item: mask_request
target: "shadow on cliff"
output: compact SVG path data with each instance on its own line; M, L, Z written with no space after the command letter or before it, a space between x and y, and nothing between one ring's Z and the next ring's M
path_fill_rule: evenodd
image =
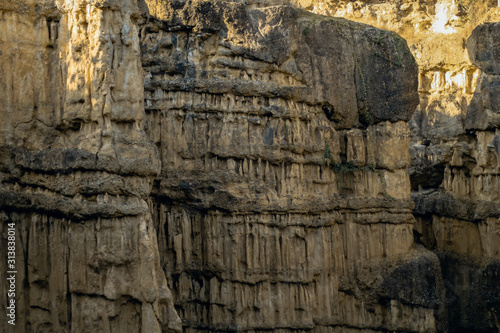
M448 322L445 326L448 332L477 332L488 333L498 332L500 328L500 283L498 277L500 273L500 260L486 257L484 253L478 256L466 255L450 250L454 244L449 244L448 250L437 245L434 233L436 218L453 218L463 224L468 223L477 227L491 217L498 218L500 213L498 203L493 201L480 201L471 196L467 199L461 199L445 191L442 184L445 177L445 169L465 171L466 177L472 177L473 171L479 162L477 155L480 148L479 137L485 131L495 138L487 146L486 159L490 170L495 170L500 154L500 138L497 131L500 126L500 62L495 52L493 40L498 40L500 28L499 23L477 26L466 44L472 63L482 71L472 98L463 112L457 116L451 116L438 110L436 106L429 105L431 112L419 111L412 121L413 131L419 131L419 136L425 138L411 147L412 163L411 175L412 197L416 204L414 214L419 222L417 226L419 241L438 256L442 274L443 286L440 292L440 304L443 309L440 320ZM425 128L436 123L438 128ZM441 139L446 136L452 144ZM480 244L476 246L483 247L487 245Z

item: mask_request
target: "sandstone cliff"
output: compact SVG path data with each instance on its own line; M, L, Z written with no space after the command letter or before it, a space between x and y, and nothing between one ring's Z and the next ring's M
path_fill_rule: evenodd
M500 283L498 279L500 246L499 165L500 157L499 102L498 42L500 38L498 24L485 22L500 22L500 7L496 1L471 0L467 1L440 0L412 2L404 1L313 1L297 1L298 5L318 13L343 17L397 32L406 38L419 66L419 84L420 104L411 121L411 151L412 165L410 171L413 198L416 205L414 212L417 219L416 230L422 243L439 255L443 271L443 279L446 286L449 330L496 330L499 326Z
M180 329L180 321L172 303L172 296L160 263L156 234L147 201L149 197L153 180L159 174L161 166L158 152L143 130L144 94L137 21L141 15L132 1L57 1L21 2L1 1L0 6L0 41L1 113L0 136L1 176L0 200L2 227L1 280L5 281L6 256L4 250L7 223L16 223L17 301L17 326L8 325L2 317L2 331L7 332L139 332L155 332ZM3 289L1 294L2 314L6 313L6 294Z
M0 1L0 78L0 180L1 239L4 243L8 223L17 223L17 326L1 325L6 332L137 332L202 331L433 332L459 328L493 329L499 312L498 257L498 193L493 186L480 203L465 183L498 175L496 140L497 66L483 54L495 55L496 25L476 29L468 44L476 68L468 65L469 96L464 138L474 132L465 144L458 140L449 159L435 164L428 156L434 149L451 146L421 140L422 114L430 110L424 102L422 65L418 87L418 67L410 51L422 62L413 37L398 29L411 45L395 33L343 19L317 15L284 3L249 2L140 0L49 1ZM470 286L476 286L450 303L456 286ZM412 184L415 191L417 225L413 215ZM5 313L6 296L1 293L0 308ZM464 262L453 253L474 255ZM434 172L432 177L421 177L428 169ZM443 182L441 190L426 194ZM6 256L1 255L0 266L5 267ZM475 319L461 322L464 314ZM442 92L432 98L442 101Z
M157 228L162 264L174 291L175 303L187 331L253 331L276 330L284 332L303 330L346 332L385 330L398 331L434 331L439 278L437 258L414 250L409 180L407 169L410 164L408 122L417 103L417 68L404 40L394 34L344 20L318 16L287 6L249 7L245 4L201 1L162 7L152 1L145 1L142 7L147 19L141 27L142 62L145 70L146 131L159 148L163 173L153 189L152 208ZM414 277L408 280L403 279L404 273Z

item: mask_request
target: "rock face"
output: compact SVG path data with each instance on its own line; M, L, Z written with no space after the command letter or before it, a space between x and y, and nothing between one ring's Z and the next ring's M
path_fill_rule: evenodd
M156 332L180 329L181 323L172 303L172 296L160 263L157 240L148 200L154 178L159 174L161 166L157 149L148 139L142 125L144 114L144 94L137 21L140 15L133 1L48 1L39 3L2 1L0 5L1 14L0 95L0 157L0 199L2 235L1 278L5 282L7 224L16 224L17 302L16 326L9 325L2 319L2 331L7 332L140 332ZM6 313L7 296L3 289L0 298L2 313Z
M200 331L431 332L464 329L492 330L498 324L499 306L498 178L497 85L498 25L486 25L475 30L468 43L471 59L482 71L468 67L470 90L482 81L465 110L463 131L449 132L465 140L450 148L453 154L436 153L450 145L425 145L415 131L426 110L422 79L406 41L394 33L344 19L317 15L284 3L242 3L217 1L115 0L0 1L0 45L0 207L2 247L6 241L8 224L16 223L17 326L1 323L3 332L149 332ZM0 279L4 280L7 256L2 254ZM0 309L6 313L7 296L1 291ZM423 178L426 170L433 170L433 177ZM433 151L441 162L428 158Z
M423 194L421 190L414 195L416 206L415 212L421 229L427 236L425 240L429 247L434 247L439 251L443 268L443 277L451 282L459 292L453 291L455 300L449 304L449 319L455 323L452 327L468 329L487 329L500 327L498 319L500 312L500 283L498 276L500 265L500 131L498 127L500 114L500 72L497 72L498 62L500 30L500 23L491 23L477 26L468 40L467 46L472 61L481 70L476 91L468 107L464 122L467 132L462 134L462 139L448 147L451 156L440 156L441 161L444 165L444 177L439 190L432 193Z
M145 72L146 132L159 148L163 171L152 191L153 218L156 222L162 265L174 291L175 305L187 331L253 331L276 330L285 332L301 330L330 331L436 331L434 313L438 303L437 286L441 282L437 257L414 248L408 168L410 164L408 122L417 103L417 69L405 42L396 35L364 25L315 15L286 6L248 8L245 4L220 2L193 2L177 5L144 1L142 9L147 18L141 26L141 57Z
M421 242L439 256L446 293L445 304L449 331L465 331L496 332L500 326L499 317L500 282L496 276L499 267L500 239L499 176L500 168L499 95L499 23L484 23L500 21L500 8L496 1L442 1L413 2L399 1L370 1L296 2L301 6L318 13L340 16L397 32L407 39L419 65L419 82L420 104L411 121L411 153L412 165L410 170L412 197L416 204L414 214L417 219L415 230Z

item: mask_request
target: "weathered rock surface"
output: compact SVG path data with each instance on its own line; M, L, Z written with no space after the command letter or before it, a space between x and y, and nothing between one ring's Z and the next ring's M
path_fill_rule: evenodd
M181 329L181 322L173 306L173 299L160 263L157 238L147 201L153 179L160 171L160 161L156 147L150 142L142 128L144 113L144 94L137 20L141 16L134 1L68 1L0 2L0 116L0 180L0 209L2 249L0 278L5 282L6 260L5 248L8 223L16 223L17 301L16 326L7 325L2 317L1 331L6 332L156 332ZM1 313L6 314L7 295L3 289L0 295Z
M448 118L444 131L414 120L430 110L425 104L425 90L449 74L435 75L430 64L420 75L405 40L394 33L339 18L320 16L279 2L168 1L164 0L116 1L0 1L0 26L10 33L0 35L0 206L2 245L8 222L15 222L18 234L18 326L1 326L6 332L138 332L203 331L432 332L463 328L493 329L498 308L498 197L494 147L498 135L492 105L496 105L495 66L483 73L469 65L462 71L471 97L457 107L464 122L457 131ZM495 27L479 29L469 43L478 65L483 66L485 51L495 55ZM462 135L467 144L431 146L410 131L409 121L433 140ZM413 218L409 169L422 188L444 188L430 196L421 191L415 195L417 222ZM415 13L428 4L398 6L404 12ZM410 41L419 62L429 52ZM430 163L410 167L417 155ZM0 294L0 308L5 312L6 295ZM425 180L425 170L433 170L435 177ZM456 292L463 286L472 286L466 294ZM438 249L437 255L417 243ZM438 104L445 92L433 96ZM5 267L6 256L1 255L0 266ZM482 87L473 95L477 81ZM484 111L490 115L484 126Z
M455 323L451 327L471 330L499 328L498 315L500 311L500 281L497 275L500 262L500 132L498 128L500 116L500 99L498 99L500 75L495 74L494 67L498 65L496 55L500 49L496 38L492 37L496 33L498 22L477 26L467 43L471 60L479 66L481 80L467 109L464 125L468 130L454 146L447 146L449 156L440 155L439 159L444 166L444 177L439 189L430 194L416 192L414 196L416 204L415 212L420 220L419 224L423 233L427 234L423 241L439 250L443 269L443 278L454 286L449 294L452 299L448 307L449 320Z
M500 38L500 23L489 23L481 25L475 28L468 40L467 47L471 62L487 74L494 75L500 75L500 46L498 41Z
M496 1L455 1L441 0L412 2L404 1L370 1L296 2L301 6L318 13L343 17L394 31L406 38L419 66L419 82L420 104L411 122L411 153L412 165L410 169L412 196L415 202L416 232L423 243L439 255L446 294L445 300L449 331L463 331L496 332L500 326L498 319L500 315L498 287L500 283L494 272L498 265L500 208L499 203L500 184L498 180L499 172L499 95L499 32L500 8Z
M298 331L436 331L437 287L441 282L437 257L426 251L414 249L408 168L410 135L407 122L416 106L416 67L404 41L397 36L368 26L310 14L289 6L249 7L242 3L196 2L169 4L161 8L155 1L144 1L142 8L147 18L141 26L141 53L145 74L146 132L159 148L162 164L162 175L153 188L152 206L162 262L176 300L175 304L186 331ZM416 277L410 282L398 281L403 275Z

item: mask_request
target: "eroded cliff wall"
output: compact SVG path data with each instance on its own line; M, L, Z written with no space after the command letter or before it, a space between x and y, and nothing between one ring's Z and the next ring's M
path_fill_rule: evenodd
M3 246L8 223L17 224L17 326L1 326L11 332L122 332L217 331L424 332L447 331L454 314L464 312L469 303L460 302L460 311L448 306L453 261L442 259L454 251L455 242L445 241L445 256L423 247L439 235L437 226L450 227L446 235L478 222L464 217L449 224L437 209L419 214L415 225L409 169L417 180L418 172L410 164L421 141L409 130L422 127L412 116L418 104L418 68L405 40L396 34L339 18L324 17L278 2L237 3L217 1L61 1L1 1L0 74L1 117L0 202ZM494 276L497 271L490 258L498 255L495 220L481 220L486 249L476 255L484 262L480 291L492 301L476 311L482 329L494 328L498 291ZM494 79L469 66L465 72L488 83L479 96L484 96ZM471 49L479 50L491 44L478 37L470 40ZM0 302L3 314L8 300L2 292ZM494 138L486 126L483 142ZM464 273L473 266L459 264ZM0 266L5 267L6 256L1 255ZM487 197L489 203L495 212L495 201Z
M154 188L152 202L163 266L175 295L175 304L187 331L253 331L276 330L284 332L303 330L346 332L386 330L397 331L436 331L434 312L437 306L438 260L431 253L414 249L412 207L408 172L410 132L407 122L417 104L417 68L404 40L394 34L344 20L318 16L289 6L252 7L239 3L211 2L173 3L145 1L142 7L147 19L141 27L142 62L145 70L146 132L159 147L163 173Z
M6 279L7 264L6 245L7 225L14 222L17 233L16 246L16 288L17 311L16 326L8 325L4 317L8 302L5 290L0 293L2 316L1 330L5 332L156 332L180 328L180 321L173 307L171 294L161 267L153 221L147 201L153 179L160 171L160 160L156 148L148 139L142 127L144 94L137 21L140 15L133 1L71 1L21 2L1 1L0 6L0 115L0 159L1 178L0 201L2 226L1 287Z
M500 7L497 1L484 1L480 0L458 1L441 0L437 1L301 1L297 4L317 13L343 17L394 31L406 38L419 66L419 84L420 104L411 121L411 152L412 164L410 172L417 223L414 227L424 245L437 253L441 261L446 288L449 330L495 331L499 328L500 304L500 283L498 279L500 245L499 164L499 108L498 49L499 33Z

